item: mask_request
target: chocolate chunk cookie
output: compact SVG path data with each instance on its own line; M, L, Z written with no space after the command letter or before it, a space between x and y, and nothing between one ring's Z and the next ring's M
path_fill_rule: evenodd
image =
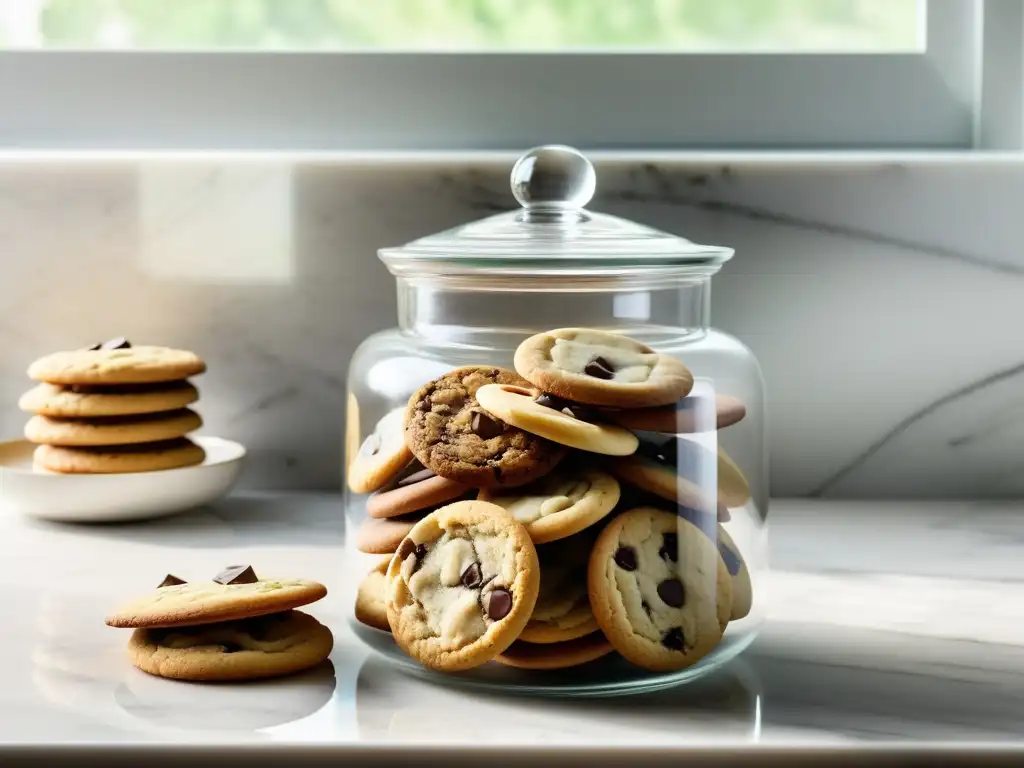
M642 507L625 512L612 521L601 534L591 554L588 570L588 592L597 623L617 651L637 665L656 671L677 670L694 664L718 644L731 614L732 588L730 576L713 541L689 522L669 512Z
M692 393L672 405L647 408L621 409L602 411L601 417L627 428L636 430L678 434L720 430L735 424L743 419L746 414L746 406L738 398L725 395L716 395L712 404L709 398L696 395Z
M482 408L475 398L476 391L486 384L508 384L527 388L530 384L513 372L495 367L474 366L457 369L425 385L411 397L405 415L405 439L415 456L439 476L477 488L521 485L547 473L564 455L565 449L557 444L505 423Z
M720 555L731 578L733 599L730 620L738 620L747 616L752 608L753 599L752 580L746 563L739 549L730 535L723 526L719 526L717 543Z
M564 464L551 473L527 485L509 491L481 489L478 498L498 505L509 511L527 530L536 545L571 536L594 524L610 513L619 501L620 489L618 482L611 476L592 468L578 465L570 466Z
M494 660L498 663L515 668L534 670L556 670L579 666L603 657L613 652L613 647L599 631L588 635L571 640L543 645L520 641L514 643Z
M392 410L378 421L372 433L366 437L348 466L347 479L350 490L356 493L369 493L382 487L398 474L411 461L412 456L405 442L403 429L404 409L400 407Z
M572 640L597 632L598 628L589 600L587 586L587 571L589 556L597 536L587 531L577 535L538 547L538 557L541 565L542 579L537 602L530 620L519 637L520 642L543 644L557 644Z
M442 508L422 519L402 542L386 573L386 604L389 622L397 643L406 653L427 667L447 671L465 670L485 663L504 651L521 633L534 609L539 591L540 573L536 549L522 525L500 507L480 501L460 501Z
M137 629L131 638L128 650L129 657L135 666L148 673L159 677L206 682L255 680L291 674L313 667L328 657L333 647L333 636L329 629L308 614L293 610L262 617L173 629Z
M690 392L693 385L692 373L681 362L670 356L657 353L648 346L622 335L592 329L564 328L538 334L523 341L516 350L514 361L516 371L542 391L584 404L622 408L652 407L674 403Z
M391 558L389 556L382 559L361 581L358 588L354 612L355 618L364 624L390 633L390 626L388 622L385 601L386 580L385 575Z

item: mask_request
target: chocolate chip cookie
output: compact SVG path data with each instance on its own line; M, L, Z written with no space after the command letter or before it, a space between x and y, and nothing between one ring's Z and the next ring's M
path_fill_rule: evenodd
M517 641L495 658L495 661L506 666L532 670L556 670L579 666L603 657L609 654L614 650L611 644L599 631L588 635L571 640L543 645Z
M703 446L687 438L670 437L661 441L642 441L635 455L607 462L606 469L619 478L675 504L712 515L720 513L714 478L717 474L715 454ZM722 479L719 475L719 486Z
M566 451L562 446L505 423L482 408L475 397L477 390L486 384L506 384L528 387L529 383L513 372L497 367L473 366L458 369L428 383L411 396L405 415L405 439L415 456L439 476L478 488L521 485L547 473L560 461Z
M538 599L529 621L519 637L519 641L542 644L558 644L585 636L598 631L598 626L590 605L587 587L587 571L589 556L597 536L587 532L538 547L538 554L542 576Z
M347 480L350 490L356 493L369 493L382 487L400 472L413 458L405 442L403 428L404 408L396 408L381 418L360 446L348 467Z
M24 431L25 437L33 443L59 446L82 447L118 446L157 442L179 438L202 427L202 418L189 408L164 413L98 418L58 419L40 415L34 416L27 422Z
M586 328L564 328L538 334L523 341L515 351L514 362L516 371L542 391L584 404L622 408L652 407L674 403L690 392L693 385L693 376L686 366L671 356L658 353L646 345L622 335Z
M398 645L410 656L428 668L449 671L465 670L488 662L507 648L521 633L534 609L539 591L540 575L537 552L524 527L500 507L480 501L461 501L441 508L420 521L401 544L387 569L386 602L389 623Z
M713 541L689 522L669 512L642 507L620 514L602 532L591 554L588 570L588 592L597 623L616 650L633 663L654 671L670 671L690 666L702 658L718 644L731 614L732 590L730 575Z
M87 349L58 352L36 360L28 369L28 376L37 381L61 385L101 385L151 383L177 381L205 372L207 366L197 355L189 351L155 346L133 346L121 338L114 344L106 343Z
M328 657L333 647L333 636L329 629L310 615L293 610L260 617L198 626L167 629L137 629L129 642L128 657L136 667L155 676L176 679L208 682L254 680L291 674L313 667Z
M386 578L385 576L391 557L384 557L363 579L358 587L354 613L356 619L366 625L385 631L390 632L390 626L388 622L385 601Z
M436 507L465 495L470 490L468 486L441 477L414 459L398 476L367 500L367 514L372 518L384 519L411 514L432 507Z
M301 579L275 579L259 578L249 569L250 577L234 576L229 580L215 576L215 580L184 583L165 583L151 593L134 600L122 606L106 619L108 626L124 628L161 628L198 625L232 620L279 612L315 602L327 594L326 587L317 582Z
M22 410L48 417L67 418L86 418L123 416L174 411L185 407L195 402L199 395L195 387L186 380L168 383L112 386L65 386L42 383L24 394L19 400L18 405Z
M600 412L601 418L634 430L681 434L724 429L742 420L746 414L746 406L738 398L725 395L716 395L712 404L707 397L699 396L692 393L672 405L656 407L608 410Z
M536 390L509 385L485 385L478 390L477 398L481 406L489 413L512 425L565 446L594 453L610 455L630 455L637 449L638 439L632 432L620 426L597 423L577 416L570 403L548 394L539 394Z
M498 505L509 511L527 530L536 545L569 537L599 521L612 511L620 498L620 486L613 477L596 469L573 463L572 466L562 465L547 475L527 485L509 490L481 489L478 498Z
M730 620L738 620L747 616L751 610L753 599L753 593L751 577L746 563L739 549L730 535L723 526L719 526L717 543L720 555L731 578L733 599Z

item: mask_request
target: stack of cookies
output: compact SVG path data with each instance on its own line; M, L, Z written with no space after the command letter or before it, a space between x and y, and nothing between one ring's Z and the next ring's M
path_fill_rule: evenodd
M105 620L109 627L134 628L127 653L137 668L156 676L193 681L242 681L292 674L317 665L329 656L333 646L333 633L313 617L294 608L313 603L328 594L321 583L299 579L260 579L250 565L233 565L218 573L211 581L189 582L168 574L154 592L125 604Z
M86 474L141 472L177 468L203 463L205 451L185 436L203 425L199 415L187 407L198 399L198 392L187 378L205 372L205 363L192 352L154 346L134 347L122 337L81 350L54 353L35 361L28 370L29 377L40 383L20 398L19 408L34 414L25 427L25 438L39 446L34 453L35 466L52 472Z
M427 667L454 672L492 661L527 669L557 669L579 665L615 652L635 664L656 671L678 670L697 662L719 643L728 623L749 614L753 589L744 559L722 524L750 498L749 484L738 466L720 448L717 454L694 437L737 423L746 413L738 399L694 390L694 378L683 363L627 337L591 329L553 329L525 340L515 352L515 372L491 366L460 367L421 387L404 407L388 413L365 440L347 469L350 490L367 494L367 519L354 534L358 550L384 556L359 586L354 615L363 623L392 633L401 649Z

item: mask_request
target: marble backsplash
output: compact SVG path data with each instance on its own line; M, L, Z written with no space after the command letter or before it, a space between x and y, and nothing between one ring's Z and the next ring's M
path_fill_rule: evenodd
M1024 243L1024 162L1014 158L704 157L657 160L608 157L598 162L599 190L592 207L738 251L713 284L712 322L747 343L760 359L768 385L773 494L790 496L973 497L1020 495L1024 487ZM506 182L512 155L469 158L326 158L311 156L193 158L8 158L0 159L0 402L0 436L17 437L25 419L13 404L28 385L23 369L39 353L120 335L197 349L212 365L201 384L207 432L241 440L252 451L244 482L247 487L335 489L339 483L345 369L354 347L370 332L395 324L394 283L374 251L514 205Z

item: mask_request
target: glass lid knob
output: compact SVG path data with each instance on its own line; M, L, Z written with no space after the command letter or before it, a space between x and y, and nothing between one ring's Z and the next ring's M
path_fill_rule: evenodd
M596 174L590 161L576 149L561 145L548 145L532 149L519 158L511 171L511 188L516 200L524 207L524 219L562 218L565 214L574 213L581 218L581 211L591 200L596 188Z

